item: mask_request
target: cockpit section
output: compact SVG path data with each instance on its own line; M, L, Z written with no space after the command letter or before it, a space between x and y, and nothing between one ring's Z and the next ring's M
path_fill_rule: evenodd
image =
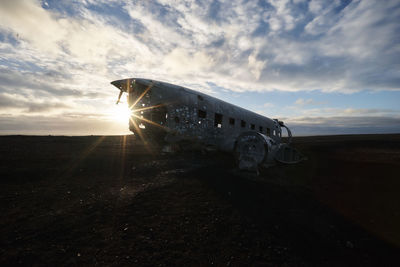
M119 80L110 82L120 90L121 90L120 95L125 91L128 95L128 106L131 111L131 115L129 123L129 128L133 133L138 134L143 137L148 137L154 139L163 140L166 133L167 110L163 103L162 104L158 98L157 103L153 94L153 83L147 80L139 82L135 79L127 79L123 80Z

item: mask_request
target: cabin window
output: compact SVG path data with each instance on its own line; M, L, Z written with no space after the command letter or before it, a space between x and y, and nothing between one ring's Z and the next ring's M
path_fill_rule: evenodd
M241 126L242 128L246 127L246 122L243 120L241 120Z
M206 111L202 110L199 109L198 112L198 117L201 118L206 118Z
M270 136L270 128L267 128L267 136Z
M179 123L180 122L179 117L175 116L174 121L176 122L174 123Z
M229 118L229 124L233 126L234 124L235 126L235 119L233 118Z
M259 132L262 133L263 131L263 127L261 126L259 126Z
M152 121L161 125L164 125L166 122L167 115L167 111L166 107L162 106L159 104L155 106L160 106L162 107L155 108L152 110L151 115L151 121Z
M198 95L197 96L198 100L203 101L204 99L202 96Z
M255 129L255 125L253 124L251 124L251 129L254 130Z
M218 113L215 113L215 115L214 126L218 128L222 128L222 121L223 115Z

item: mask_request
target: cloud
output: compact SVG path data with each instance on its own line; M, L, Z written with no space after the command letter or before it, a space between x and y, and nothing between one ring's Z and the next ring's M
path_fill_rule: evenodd
M295 105L302 107L307 106L320 105L324 103L322 102L316 101L310 98L308 99L299 98L295 101Z
M15 35L18 40L20 45L24 47L30 45L37 49L39 53L46 54L51 59L74 61L80 64L92 64L98 67L105 67L107 60L117 60L123 57L128 57L133 53L137 52L137 55L148 56L148 47L144 45L137 39L130 36L126 33L117 28L110 25L99 16L83 8L79 10L82 16L72 17L67 17L56 10L43 9L38 1L20 0L12 1L6 0L0 11L1 20L0 21L0 28ZM125 49L130 46L131 49Z
M363 116L356 116L352 117L342 116L338 116L334 117L304 117L293 120L286 120L285 122L292 131L294 135L315 135L338 134L358 134L381 133L396 133L400 132L400 117Z
M53 2L44 10L37 1L7 1L2 14L4 18L0 26L4 30L18 36L20 46L27 47L31 44L42 52L40 59L46 54L48 59L72 62L102 74L118 76L133 73L162 79L180 80L184 83L196 83L206 85L210 80L219 86L228 88L231 84L242 85L238 90L266 91L271 90L296 91L320 90L326 92L353 92L363 90L399 90L399 74L394 71L400 52L396 47L396 36L399 26L395 23L399 7L395 2L357 1L348 4L337 1L327 3L323 1L310 1L307 6L300 2L282 1L270 1L266 3L254 1L243 3L236 1L202 1L170 1L164 0L117 4L122 17L129 16L127 23L115 16L98 12L90 6L113 10L117 2L93 1L86 5L72 5L71 9L76 9L72 16L52 7ZM39 32L32 29L38 25L48 25ZM193 66L181 59L195 60ZM29 59L36 64L40 64L37 57ZM22 23L17 14L24 14ZM26 21L36 21L32 25ZM371 39L371 32L376 38ZM7 58L14 57L9 53Z
M49 70L44 73L33 73L27 72L23 73L16 71L3 68L0 67L0 86L4 92L16 93L22 96L36 95L41 97L50 95L59 97L66 96L74 96L78 97L84 95L84 93L78 90L72 88L63 82L69 79L68 75L64 76L64 74Z
M2 6L0 10L0 18L1 16L0 25L3 29L7 29L16 35L17 37L26 39L36 46L41 48L49 53L56 53L58 49L56 45L67 33L53 15L41 7L38 1L10 0L2 0Z
M59 117L36 116L22 116L0 115L0 134L21 134L44 135L91 135L95 134L100 135L110 135L129 134L126 125L110 120L101 120L97 117L90 117L86 115L71 117L66 116L61 121Z
M248 60L248 65L250 69L250 71L254 76L254 77L257 81L260 77L262 71L265 67L267 62L266 61L266 60L263 61L257 60L256 55L257 54L253 52L253 53L249 55Z
M307 34L315 35L324 34L326 30L329 30L334 24L338 22L343 14L343 12L336 12L335 9L340 5L340 1L333 1L329 3L325 1L314 1L309 2L309 10L313 13L314 17L311 21L307 23L304 29Z
M103 0L99 1L43 2L36 0L3 0L0 10L0 93L3 98L12 97L19 100L8 99L0 108L27 110L36 114L59 112L64 114L83 110L87 114L97 113L105 115L105 107L115 102L116 90L110 86L109 81L126 77L143 77L171 82L214 94L219 90L227 90L235 92L271 92L278 91L295 92L352 93L362 91L400 91L400 75L398 71L400 56L399 41L399 26L400 6L396 0L380 1L371 0L357 1L273 1L189 1L160 0L125 2ZM330 117L336 112L348 116L365 113L349 105L348 110L331 108L309 109L310 106L322 104L306 97L299 97L294 106L287 109L295 114L315 116L318 112Z
M299 100L300 104L290 107L286 107L286 109L291 110L293 113L298 115L290 118L295 121L297 118L310 117L359 117L363 116L368 117L372 114L377 117L390 117L395 118L399 117L399 111L395 109L375 108L345 108L329 107L309 108L313 105L314 101L309 99L307 100ZM278 117L285 117L283 114Z
M321 13L320 12L324 7L324 3L326 3L326 1L320 0L311 0L308 5L309 11L315 14Z
M214 62L212 58L205 53L200 51L193 53L189 53L183 49L177 48L170 53L165 56L164 61L164 65L166 70L179 75L192 74L196 75L200 72L206 71L213 67Z
M47 112L45 113L53 112L59 110L65 110L71 107L66 104L58 101L52 102L40 101L39 103L36 99L31 99L21 98L21 96L16 94L12 94L2 93L0 96L0 112L10 112L10 109L14 115L16 111L20 113L38 113Z
M268 108L274 107L275 105L275 104L268 102L267 102L263 104L263 107Z

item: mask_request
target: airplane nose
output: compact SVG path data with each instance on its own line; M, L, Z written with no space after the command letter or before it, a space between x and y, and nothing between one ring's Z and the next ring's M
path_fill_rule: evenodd
M121 80L115 80L117 81L113 81L110 83L116 87L121 90L122 89L124 89L122 87Z
M123 79L125 80L120 80L112 81L111 84L118 88L118 89L122 91L127 92L128 87L131 86L132 86L131 83L131 79Z

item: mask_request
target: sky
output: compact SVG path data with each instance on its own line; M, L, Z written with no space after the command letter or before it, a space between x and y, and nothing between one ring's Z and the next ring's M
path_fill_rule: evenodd
M119 91L109 82L119 79L138 77L168 82L194 89L272 118L283 119L295 135L400 133L400 0L331 0L259 0L255 1L231 0L164 0L132 1L100 0L41 1L35 0L0 0L0 134L81 135L129 134L125 100L115 106Z

